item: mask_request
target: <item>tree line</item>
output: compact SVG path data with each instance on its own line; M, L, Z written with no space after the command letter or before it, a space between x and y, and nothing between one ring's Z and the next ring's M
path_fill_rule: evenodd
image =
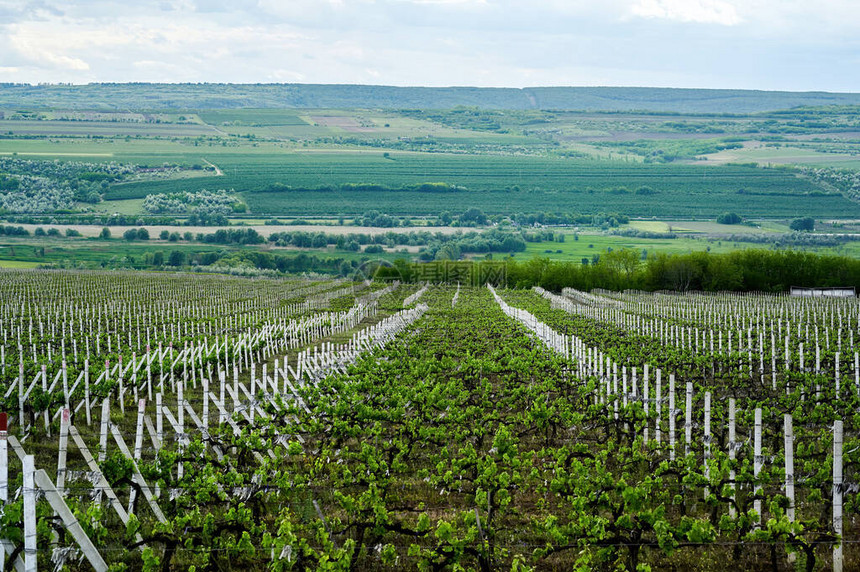
M397 265L396 269L380 269L379 276L383 278L395 277L407 281L465 281L462 276L492 277L493 282L515 288L530 288L536 285L556 292L567 286L586 291L598 288L619 291L630 289L649 291L667 290L682 291L736 291L787 292L791 286L820 287L846 286L860 289L860 260L841 256L795 251L779 251L752 249L716 254L703 251L683 254L658 253L642 260L640 251L625 249L602 253L596 263L588 265L572 262L535 258L522 262L511 259L504 261L504 272L498 272L500 262L457 262L458 267L465 264L469 271L449 272L447 267L453 264L447 261ZM487 265L487 273L482 270L481 265Z

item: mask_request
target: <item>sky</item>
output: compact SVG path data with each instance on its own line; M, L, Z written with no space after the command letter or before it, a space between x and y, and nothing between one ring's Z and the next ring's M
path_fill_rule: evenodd
M413 86L635 86L860 92L860 0L531 0L0 0L0 82L46 83L131 82L338 83Z

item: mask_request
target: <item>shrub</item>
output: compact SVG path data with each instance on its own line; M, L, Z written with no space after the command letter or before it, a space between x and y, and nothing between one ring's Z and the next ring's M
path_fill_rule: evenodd
M795 219L790 223L790 229L796 231L806 231L810 232L814 230L815 222L812 217L805 217L801 218Z
M717 216L716 223L729 225L740 224L743 220L741 216L736 213L732 212L727 212Z

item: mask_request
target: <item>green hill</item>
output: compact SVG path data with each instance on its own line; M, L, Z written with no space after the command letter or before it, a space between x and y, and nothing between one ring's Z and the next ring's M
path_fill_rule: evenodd
M23 109L32 108L152 110L157 109L229 109L246 107L261 108L330 108L445 109L460 106L471 106L490 109L554 109L563 110L676 112L681 113L749 113L787 109L801 106L860 105L860 93L797 92L629 87L564 87L504 88L448 87L442 88L357 85L273 84L164 84L130 83L126 84L48 85L0 84L0 109Z

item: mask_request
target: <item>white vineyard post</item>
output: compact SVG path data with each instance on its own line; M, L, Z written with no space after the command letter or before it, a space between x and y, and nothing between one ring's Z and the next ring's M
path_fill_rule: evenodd
M117 392L121 413L124 417L125 414L124 407L124 394L125 392L123 376L123 359L120 353L118 360L118 392Z
M840 363L840 352L836 351L835 354L835 382L836 398L838 399L840 398L841 388Z
M795 518L795 499L793 445L793 422L791 414L784 414L784 446L785 468L785 486L786 496L788 500L788 507L786 510L786 516L790 522L794 522Z
M21 354L19 364L18 389L19 411L19 424L23 429L24 425L25 415L24 380L24 373L23 354ZM19 344L19 350L21 350L21 346Z
M41 373L42 389L44 393L47 393L48 386L47 379L46 366L42 364L41 369ZM52 435L51 434L50 429L50 417L48 409L46 408L43 413L45 429L48 436Z
M233 404L233 412L237 411L239 404L238 400L239 392L239 373L238 366L234 365L233 370L233 385L234 389L233 396L234 403Z
M820 347L817 342L816 344L815 359L815 374L819 374L821 370L821 362Z
M173 346L172 341L168 346L168 355L169 353L168 364L170 365L169 372L170 385L172 393L176 394L176 383L173 364L172 362L173 356Z
M762 489L758 482L759 475L763 466L762 447L762 412L761 408L755 408L754 436L754 476L756 482L754 486L754 496L758 496L762 493ZM760 526L762 515L762 503L760 498L754 499L754 509L757 515L756 520L757 526Z
M799 360L800 372L806 372L805 358L804 347L804 343L799 343L799 351L800 355ZM800 400L805 402L806 398L806 385L802 380L800 383Z
M662 391L661 382L661 369L656 369L655 392L655 439L658 445L661 443L661 422L662 400L661 389Z
M159 342L158 345L157 354L159 358L159 378L158 391L163 394L164 388L164 382L163 359L164 355L162 342Z
M777 356L776 339L775 334L771 330L771 366L772 388L774 392L777 388L777 377L776 354ZM771 327L773 325L771 322Z
M163 445L164 441L163 424L163 393L156 393L156 434L158 442Z
M66 473L66 467L68 444L68 440L70 420L70 411L68 407L61 409L61 419L59 441L58 461L56 487L60 494L63 495Z
M192 342L189 348L189 351L191 355L191 376L192 386L195 390L197 387L196 364L196 360L194 358L195 348L197 349L198 355L202 358L202 349L196 344Z
M670 456L670 460L675 460L675 443L676 439L675 430L677 412L675 406L675 378L674 374L670 374L669 379L669 436Z
M188 372L188 359L187 361L188 353L188 343L189 342L185 341L183 346L182 355L182 361L183 371L181 383L182 387L184 390L187 382Z
M145 358L146 361L147 399L152 402L152 382L151 369L150 346L147 344Z
M9 501L8 488L8 415L4 412L0 412L0 503L4 504ZM0 552L0 557L3 557L2 552Z
M91 415L91 397L90 393L89 370L89 360L85 358L84 363L84 373L85 395L85 409L87 425L91 426L92 422Z
M69 403L70 395L69 397L68 377L68 373L66 361L64 360L62 363L62 376L63 384L64 400L64 404L65 408L69 408Z
M709 483L710 477L710 469L709 462L711 454L710 444L711 440L711 392L705 392L704 401L704 477ZM707 484L704 488L704 497L706 500L709 495L709 488Z
M799 345L798 349L799 353L799 365L800 371L805 371L805 361L804 348L804 344L802 341Z
M634 401L638 400L639 395L638 384L637 368L633 367L631 371L631 395Z
M184 438L185 428L184 424L185 412L184 390L186 381L184 372L182 382L177 384L177 415L176 419L177 423L176 431L177 435L177 443L179 456L181 457L184 450ZM180 461L177 465L177 478L182 479L184 472L184 464ZM183 367L185 367L185 358L183 358Z
M107 437L110 421L110 405L109 396L103 399L102 404L100 428L99 453L98 460L100 464L104 462L106 458L107 441Z
M138 399L138 412L134 445L133 458L135 462L139 461L141 457L142 451L144 420L146 403L146 399ZM137 490L133 487L129 494L129 500L127 513L132 514Z
M833 549L833 572L842 572L843 566L843 493L842 489L843 481L843 422L840 420L835 420L833 430L833 524L834 534L840 537L837 544Z
M816 402L820 400L821 388L819 376L821 372L820 363L820 346L816 343L815 371L816 379L816 383L815 390L816 388L815 397Z
M25 572L36 572L37 568L37 559L38 555L36 541L37 536L36 527L36 497L34 473L35 473L34 459L34 455L26 455L23 460L23 510L24 532L24 552Z
M255 417L256 409L255 405L256 385L256 364L253 360L250 366L250 388L249 403L250 423L253 425L255 421Z
M685 416L685 456L690 454L692 442L692 409L693 387L693 383L689 380L686 384Z
M203 402L202 419L202 425L204 430L208 433L209 423L209 381L206 377L202 377ZM201 370L201 377L203 372Z
M601 362L601 369L603 377L605 381L605 387L606 403L608 403L611 395L612 395L611 377L610 372L610 358L606 356L605 363L605 370L603 359Z
M218 375L219 373L220 390L219 397L221 405L219 409L219 425L225 423L227 415L226 413L225 392L226 394L226 372L221 370L219 366Z
M629 390L627 376L627 370L626 366L622 366L622 406L626 409L628 405L628 394Z
M618 388L618 370L617 363L613 361L613 385L614 407L614 419L617 421L619 417L619 411Z
M854 364L855 384L856 392L859 397L860 395L860 353L855 352L854 357Z
M644 438L643 442L647 445L649 438L648 416L649 416L649 365L645 363L643 371L643 405L645 416Z
M730 497L733 503L730 504L729 513L733 519L736 515L736 511L734 503L736 486L735 483L736 474L734 466L734 462L736 459L736 402L735 398L729 398L729 406L728 451L730 462L729 480L730 482Z

